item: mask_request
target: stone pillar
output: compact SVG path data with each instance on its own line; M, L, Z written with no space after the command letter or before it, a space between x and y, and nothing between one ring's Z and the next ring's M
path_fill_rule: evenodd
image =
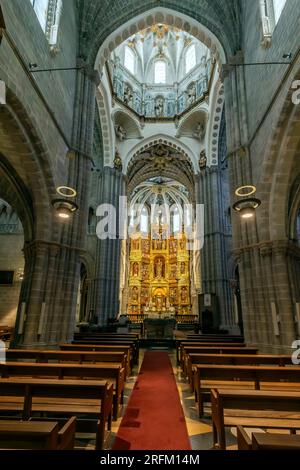
M19 308L17 317L15 335L13 345L28 348L33 347L56 346L59 342L72 340L74 331L76 308L76 295L74 295L77 275L79 274L80 266L78 255L75 250L70 247L40 241L36 241L25 246L25 265L24 280L21 291Z
M201 251L202 291L206 293L216 294L218 299L221 328L232 330L236 327L233 307L233 299L232 292L230 288L228 268L228 262L231 246L231 235L228 231L225 221L224 189L222 185L220 170L216 167L211 167L201 171L196 178L196 195L197 203L204 204L204 245Z
M99 325L105 325L109 318L115 318L118 316L120 307L119 303L121 248L122 242L119 238L118 234L119 230L119 197L125 195L125 185L124 176L121 171L108 167L104 167L100 181L99 192L99 204L110 204L116 209L117 219L117 239L113 239L97 240L97 248L95 264L95 274L94 285L91 304Z
M26 348L51 346L56 347L59 343L72 340L75 328L77 295L80 278L80 257L85 248L88 213L88 195L94 122L95 100L95 83L91 74L79 71L77 75L77 90L74 111L72 146L74 156L69 161L69 169L68 180L65 184L75 189L77 193L76 201L79 207L78 212L68 221L64 223L54 214L52 229L47 240L35 240L25 246L25 278L22 287L16 325L16 332L13 345Z
M258 209L256 218L248 221L242 221L236 213L232 212L233 242L233 251L239 267L244 329L245 338L247 342L257 346L263 352L290 352L292 343L297 337L295 318L295 303L299 301L299 287L296 280L299 267L298 257L295 253L296 248L294 244L288 240L277 240L263 239L265 231L261 229L259 211L270 210L266 207ZM231 205L238 199L234 190L243 185L256 184L252 177L251 154L251 142L248 134L247 111L247 101L245 91L245 71L243 67L235 67L227 66L224 78L226 110L228 160L229 164L231 191ZM243 59L240 55L229 60L241 63Z

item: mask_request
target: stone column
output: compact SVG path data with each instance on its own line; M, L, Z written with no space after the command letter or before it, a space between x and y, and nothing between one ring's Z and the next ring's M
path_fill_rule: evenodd
M79 207L78 212L67 222L63 222L53 215L52 233L48 234L48 240L34 240L25 247L25 278L21 292L19 309L16 324L16 333L13 346L21 346L25 348L51 346L56 347L58 343L72 340L75 327L77 293L80 280L80 258L85 248L88 213L88 194L94 122L95 100L95 87L94 74L86 71L77 73L77 91L74 110L73 132L72 139L73 158L69 159L69 171L68 180L65 184L75 189L77 193L76 201Z
M206 293L216 294L218 299L221 328L232 330L236 327L233 306L233 298L229 283L228 262L231 246L231 235L226 227L225 220L224 188L222 186L220 171L217 167L211 167L201 171L196 178L196 195L197 203L204 204L204 245L201 251L202 291Z
M260 219L260 211L268 211L267 207L258 209L256 218L249 221L242 221L238 215L232 211L233 241L234 254L239 267L244 329L245 338L247 342L259 347L262 352L289 352L293 341L297 338L295 319L295 303L299 301L299 286L296 281L299 270L295 245L288 240L279 240L261 239L265 231L261 230ZM257 184L252 178L251 153L251 144L249 140L247 117L247 102L245 90L245 71L243 67L236 67L227 66L224 76L226 110L228 160L229 164L231 191L231 205L237 200L235 190L242 185ZM243 59L240 54L229 60L241 63Z
M94 285L91 304L99 325L105 325L109 318L115 318L118 316L120 307L119 302L120 274L121 252L121 246L122 242L119 238L119 197L125 195L125 183L124 176L121 171L108 167L104 167L100 180L99 193L99 204L110 204L116 209L117 219L117 239L113 239L97 240L97 248L95 264L95 274Z

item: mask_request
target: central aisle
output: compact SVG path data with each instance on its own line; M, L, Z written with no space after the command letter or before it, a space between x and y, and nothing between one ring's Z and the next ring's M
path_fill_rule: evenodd
M191 450L185 419L179 396L178 391L171 364L168 354L164 352L149 352L148 350L145 354L139 375L136 382L113 446L113 450Z

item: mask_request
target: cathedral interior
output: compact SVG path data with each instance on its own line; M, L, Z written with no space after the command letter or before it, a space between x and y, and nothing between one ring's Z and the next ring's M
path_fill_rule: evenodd
M179 343L193 335L206 336L208 342L240 339L246 347L268 357L291 356L300 343L300 0L167 0L0 0L0 341L8 358L16 351L58 351L61 345L84 342L133 340L133 336L110 338L110 334L138 335L142 367L151 367L149 348L168 349L186 420L200 420L188 411L186 386L180 369L189 376L188 362L176 362L175 353L186 357ZM189 433L192 449L202 449L206 423L193 441ZM122 426L114 431L121 440ZM118 439L108 444L117 450ZM0 398L0 449L2 411Z

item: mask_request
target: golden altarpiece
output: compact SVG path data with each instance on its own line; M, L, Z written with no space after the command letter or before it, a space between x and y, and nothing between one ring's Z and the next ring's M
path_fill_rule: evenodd
M183 231L179 236L168 236L168 226L160 222L151 226L150 234L147 239L145 235L137 234L130 239L130 267L129 286L128 315L144 315L149 318L161 318L179 315L187 315L191 313L190 287L190 255L187 249L187 241Z

